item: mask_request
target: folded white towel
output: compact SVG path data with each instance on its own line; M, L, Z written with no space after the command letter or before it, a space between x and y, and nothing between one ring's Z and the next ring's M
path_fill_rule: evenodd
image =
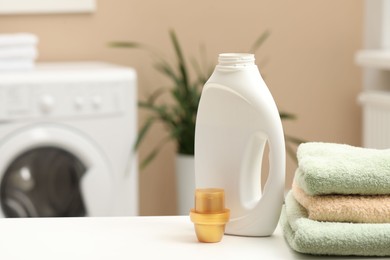
M3 71L20 70L28 70L34 68L35 64L33 60L25 59L9 59L7 60L0 60L0 74L2 70Z
M25 45L27 46L9 47L0 47L0 60L3 59L23 59L34 60L38 57L38 53L37 49L33 46L29 46Z
M16 33L14 34L0 34L0 47L7 46L13 46L28 45L35 46L38 42L38 38L36 35L28 33Z

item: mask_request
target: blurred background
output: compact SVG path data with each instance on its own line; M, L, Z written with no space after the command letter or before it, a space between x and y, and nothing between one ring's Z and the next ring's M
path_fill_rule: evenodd
M198 56L200 44L206 46L209 63L214 65L220 52L246 52L261 33L270 31L270 36L256 53L257 63L280 110L295 114L298 119L284 122L284 132L308 141L318 141L344 143L359 146L362 139L362 110L357 101L358 94L362 89L362 70L356 65L354 58L357 51L363 48L364 16L364 2L360 0L328 1L324 0L274 1L270 0L214 1L191 1L169 0L162 1L128 0L96 0L97 8L93 13L75 14L25 14L0 16L0 33L31 32L39 37L39 61L99 60L135 68L138 75L138 97L142 98L158 87L168 84L168 80L153 69L151 56L142 51L110 48L107 43L114 41L137 41L154 46L167 55L167 60L175 60L168 33L169 29L174 29L186 56ZM171 143L165 146L149 166L140 172L140 215L175 215L175 202L176 198L174 171L175 144ZM159 125L147 136L139 152L140 161L150 151L150 147L164 136L166 129ZM292 159L288 157L286 189L290 184L296 165ZM146 115L143 111L139 111L138 118L139 126L143 123Z

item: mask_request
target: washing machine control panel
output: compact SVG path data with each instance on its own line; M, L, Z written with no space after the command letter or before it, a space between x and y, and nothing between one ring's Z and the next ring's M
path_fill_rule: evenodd
M99 82L84 85L71 83L65 84L51 84L51 86L34 84L28 85L17 84L11 85L0 85L0 120L36 117L69 117L92 116L101 116L109 114L120 113L124 110L125 102L124 97L125 95L126 83L114 83L106 84Z
M9 120L43 118L75 118L104 116L123 113L129 105L136 106L136 102L135 97L130 97L133 93L136 84L134 75L130 75L129 72L121 71L99 69L79 70L62 72L60 69L54 69L50 68L36 73L38 76L31 72L23 74L18 72L13 76L5 77L0 74L0 122ZM5 80L1 80L3 76Z

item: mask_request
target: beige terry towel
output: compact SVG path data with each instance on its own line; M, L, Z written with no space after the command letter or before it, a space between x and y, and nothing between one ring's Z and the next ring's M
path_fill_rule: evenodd
M294 182L292 187L293 194L295 198L303 207L307 209L309 219L320 221L335 222L375 223L390 223L390 195L322 195L312 196L307 194Z

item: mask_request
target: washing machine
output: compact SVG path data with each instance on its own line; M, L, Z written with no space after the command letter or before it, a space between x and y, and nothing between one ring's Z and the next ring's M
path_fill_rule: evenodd
M138 214L138 192L137 159L132 148L136 138L136 74L133 69L104 63L88 62L74 63L45 63L37 64L35 69L26 71L0 72L0 217L70 217L93 216L129 216Z

